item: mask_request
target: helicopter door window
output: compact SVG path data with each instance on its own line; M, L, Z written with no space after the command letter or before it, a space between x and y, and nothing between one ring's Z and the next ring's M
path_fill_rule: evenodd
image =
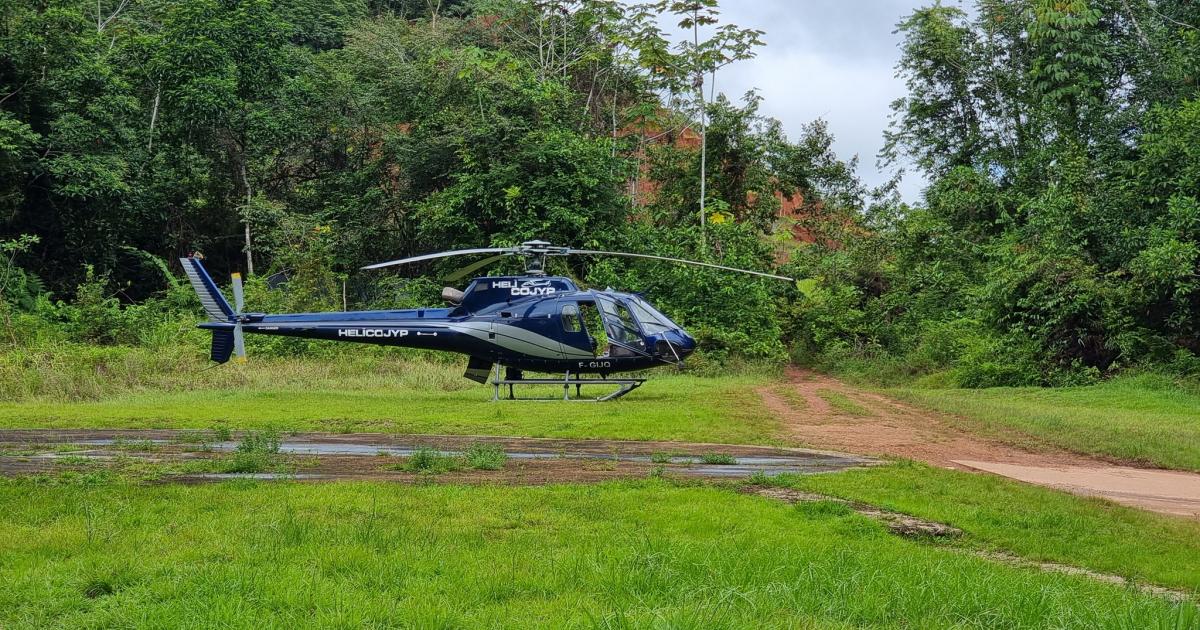
M561 316L562 325L564 330L569 333L577 333L583 331L583 327L578 308L575 304L569 304L562 307Z
M604 329L601 316L594 302L579 302L581 320L591 342L594 356L607 356L608 339Z
M609 299L600 299L600 306L603 314L606 331L611 341L624 345L635 345L642 341L641 333L628 308L622 303Z

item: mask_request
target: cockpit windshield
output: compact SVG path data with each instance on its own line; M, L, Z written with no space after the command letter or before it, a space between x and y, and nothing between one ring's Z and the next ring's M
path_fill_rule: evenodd
M644 300L638 297L631 297L626 301L642 326L643 331L647 334L658 334L671 330L680 328L679 326Z

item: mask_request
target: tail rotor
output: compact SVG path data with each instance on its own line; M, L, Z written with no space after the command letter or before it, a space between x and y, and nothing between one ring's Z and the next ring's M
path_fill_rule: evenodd
M246 362L246 355L243 328L243 323L245 319L243 315L244 309L244 292L241 273L232 273L232 286L234 297L234 327L233 331L234 339L234 353L239 362Z

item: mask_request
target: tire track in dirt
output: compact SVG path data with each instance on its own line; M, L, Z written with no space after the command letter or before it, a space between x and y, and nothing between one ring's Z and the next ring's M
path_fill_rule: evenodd
M1055 449L1027 450L971 434L950 424L937 414L919 409L875 393L859 390L830 377L803 369L790 369L786 386L789 396L781 395L776 386L760 388L759 392L765 405L782 420L788 436L807 445L870 454L913 459L948 468L966 470L972 469L956 462L962 460L994 461L1026 465L1089 465L1103 464L1097 460ZM835 408L821 395L828 392L842 395L866 409L867 415L855 415ZM798 408L788 398L804 400L804 408Z
M917 408L873 392L862 391L833 378L804 369L792 368L787 372L787 383L760 388L759 393L766 408L781 420L787 436L808 447L915 460L944 468L976 472L986 472L1087 496L1097 496L1152 511L1200 518L1200 474L1125 466L1048 446L1029 436L1014 434L1016 440L1033 448L1027 448L976 435L952 424L946 416ZM839 394L864 409L864 413L852 413L826 400L830 393Z

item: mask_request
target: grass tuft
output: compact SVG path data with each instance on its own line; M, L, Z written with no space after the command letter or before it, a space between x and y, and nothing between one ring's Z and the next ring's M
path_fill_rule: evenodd
M403 461L388 467L389 469L428 474L440 474L460 470L464 467L462 458L444 454L435 449L424 447L417 450Z
M473 444L464 454L467 467L476 470L501 470L508 459L507 453L497 445L489 444Z
M233 453L228 456L217 461L216 467L218 472L234 474L250 474L264 472L278 467L278 454L280 449L281 441L278 433L272 430L264 431L250 431L246 433L236 447Z
M722 453L707 453L702 455L700 459L701 463L709 465L734 465L738 463L735 457L731 455Z

